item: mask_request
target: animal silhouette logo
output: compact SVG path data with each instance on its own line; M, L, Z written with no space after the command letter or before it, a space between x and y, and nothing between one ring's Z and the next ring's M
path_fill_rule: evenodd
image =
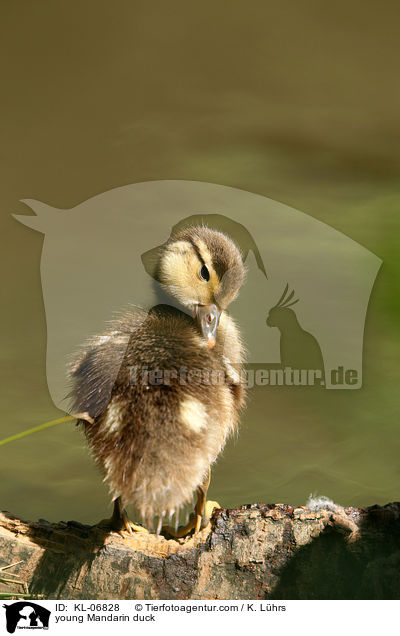
M246 280L237 299L231 304L229 313L240 326L249 365L281 366L288 360L306 367L312 365L324 370L327 389L359 389L362 385L362 363L365 322L372 288L382 261L378 257L344 234L306 214L260 195L221 185L196 181L166 180L131 184L104 192L69 209L56 208L42 202L29 199L23 200L36 215L16 215L18 222L44 234L40 268L47 332L46 374L50 394L56 406L65 412L70 387L67 375L67 362L84 340L105 331L108 322L133 305L148 311L159 302L160 289L154 276L159 251L173 232L191 224L204 223L231 236L242 252L247 272ZM291 305L294 297L277 302L288 280L302 302ZM269 306L270 328L265 325ZM320 351L323 357L323 365L319 361Z
M259 270L268 278L264 263L258 247L253 237L249 231L244 225L233 220L224 215L218 214L195 214L181 220L171 228L170 236L176 235L179 231L192 226L205 225L213 229L224 233L231 237L240 249L244 263L246 261L250 251L253 253ZM164 244L151 249L142 254L141 259L144 267L147 273L154 278L158 277L156 271L160 255L165 243Z
M21 601L10 604L4 604L6 615L6 628L8 633L13 634L16 629L48 629L51 612L47 609L36 603L28 601Z
M269 311L266 322L269 327L276 327L280 333L280 361L282 368L290 368L294 370L311 370L320 371L320 379L322 384L325 382L324 377L324 364L321 348L316 338L302 327L298 319L295 310L291 308L300 301L294 297L295 293L293 289L289 294L289 284L286 284L284 291L278 301Z

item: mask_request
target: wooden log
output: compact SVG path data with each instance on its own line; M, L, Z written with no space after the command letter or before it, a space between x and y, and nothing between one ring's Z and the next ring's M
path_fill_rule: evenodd
M312 509L279 504L275 505L253 504L230 510L221 509L214 511L211 525L193 538L178 541L151 534L138 534L124 538L115 533L73 522L50 523L42 520L28 524L7 513L0 513L0 567L20 561L12 570L28 587L32 595L50 599L356 599L397 599L400 595L400 502L361 509ZM20 586L7 583L0 586L0 592L21 592Z

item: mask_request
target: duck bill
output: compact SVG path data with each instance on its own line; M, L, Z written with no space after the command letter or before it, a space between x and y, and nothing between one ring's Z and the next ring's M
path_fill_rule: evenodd
M198 326L201 333L207 342L208 348L213 348L216 343L216 335L220 317L221 316L221 312L216 305L212 304L210 305L197 305L195 308L195 315Z

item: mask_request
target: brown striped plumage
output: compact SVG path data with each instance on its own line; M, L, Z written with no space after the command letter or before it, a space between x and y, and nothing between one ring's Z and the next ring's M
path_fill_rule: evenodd
M227 437L236 427L244 398L241 370L243 355L239 334L235 324L224 310L236 296L243 281L244 269L239 251L227 235L202 227L192 227L170 238L161 255L156 274L164 289L182 304L182 310L168 305L158 305L148 312L137 311L125 314L113 322L109 330L85 343L70 369L74 412L86 412L91 417L82 422L92 452L103 473L113 498L135 506L147 525L156 517L169 516L191 501L194 493L207 479L209 468L223 447ZM210 336L207 324L198 320L199 311L207 319L208 307L215 311L218 326Z

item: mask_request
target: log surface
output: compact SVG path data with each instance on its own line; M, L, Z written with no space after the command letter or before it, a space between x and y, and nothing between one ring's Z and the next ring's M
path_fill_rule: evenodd
M232 510L221 509L214 512L211 525L195 537L180 543L162 536L138 534L124 538L115 533L74 522L24 522L5 512L0 513L0 567L23 561L11 569L28 587L31 594L54 599L398 599L400 595L400 502L362 509L346 508L341 512L283 505L251 504ZM0 592L22 591L8 584L0 584Z

